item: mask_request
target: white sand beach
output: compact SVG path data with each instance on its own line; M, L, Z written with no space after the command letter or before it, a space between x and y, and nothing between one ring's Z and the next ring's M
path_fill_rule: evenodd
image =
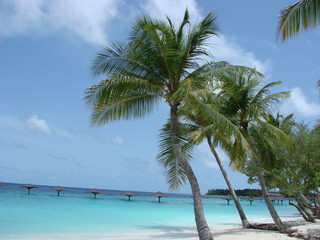
M184 239L191 240L198 240L197 234L195 231L185 230L181 230L167 229L169 230L157 231L152 231L132 232L116 234L111 234L107 233L103 234L64 234L36 236L31 236L2 238L0 239L13 240L57 240L55 239L64 240L132 240L164 240L162 239L178 240ZM292 227L291 229L296 229L295 236L290 237L286 234L282 234L278 232L274 231L260 230L236 228L232 227L228 229L224 228L224 229L213 231L214 240L228 240L232 239L243 240L288 240L299 239L296 237L300 234L304 235L309 234L312 236L309 240L316 239L320 239L320 222L319 220L315 223L307 223L303 222L302 225Z

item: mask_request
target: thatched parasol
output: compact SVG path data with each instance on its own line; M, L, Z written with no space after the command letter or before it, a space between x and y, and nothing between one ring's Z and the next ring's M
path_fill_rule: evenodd
M227 200L227 205L229 205L229 202L234 199L232 197L231 195L226 195L228 196L224 196L223 199Z
M60 196L60 192L66 190L64 188L60 186L55 186L57 187L53 187L52 189L57 191L57 196Z
M20 186L28 189L28 194L30 194L30 190L33 188L37 188L37 186L30 184L25 184L27 185L22 185Z
M6 186L5 185L5 184L0 183L0 187Z
M251 206L253 202L254 201L258 199L260 198L256 198L252 196L245 196L247 197L243 197L243 199L248 200L250 203Z
M92 193L94 196L95 199L96 197L96 195L99 194L103 194L103 192L102 191L95 188L88 191L88 192Z
M161 196L162 197L166 197L167 195L159 191L159 192L154 193L152 196L158 197L158 202L160 203Z
M138 195L134 192L132 191L128 191L121 194L124 195L128 196L128 200L130 201L132 196L136 196Z

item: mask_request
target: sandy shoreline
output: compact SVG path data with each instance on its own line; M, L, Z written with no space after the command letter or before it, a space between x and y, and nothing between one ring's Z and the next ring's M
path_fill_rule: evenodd
M7 238L0 238L2 240L57 240L55 239L64 240L101 240L127 240L131 239L136 240L140 239L143 240L162 240L166 239L175 240L185 239L190 240L199 240L196 231L184 230L165 229L162 231L144 231L115 234L116 233L92 234L63 234L35 236L11 236ZM298 239L295 237L290 237L285 234L273 231L248 229L244 229L234 226L229 228L217 229L213 232L214 240L228 240L232 239L243 240L289 240ZM309 238L312 239L320 239L320 220L315 223L304 223L301 225L292 227L291 229L297 229L296 234L304 234L310 233L319 236L319 238Z

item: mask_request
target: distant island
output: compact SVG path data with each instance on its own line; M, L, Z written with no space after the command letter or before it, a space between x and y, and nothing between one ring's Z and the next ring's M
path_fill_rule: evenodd
M235 190L237 196L241 196L256 197L261 197L262 195L262 193L260 189L253 189L245 188L247 189L243 189ZM230 195L230 191L227 189L209 189L206 195Z

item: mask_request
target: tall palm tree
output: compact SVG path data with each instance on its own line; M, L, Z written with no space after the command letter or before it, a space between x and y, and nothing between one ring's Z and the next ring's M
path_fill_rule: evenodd
M291 37L295 35L302 29L307 29L311 27L315 27L315 26L320 24L320 0L301 0L296 3L292 5L286 7L282 9L280 13L278 25L277 29L278 35L280 35L282 41L284 41Z
M232 135L227 137L225 133L217 133L218 131L223 129L216 129L215 134L211 136L207 134L206 140L211 152L215 159L217 163L225 181L228 187L230 194L231 195L236 207L240 218L242 223L243 228L247 228L251 226L244 212L240 202L237 196L230 180L226 171L224 167L217 151L216 150L217 145L224 146L225 151L227 151L232 148L233 142L232 140L231 142ZM201 120L200 122L195 122L195 123L198 128L195 132L200 130L208 126L203 125L200 125Z
M183 106L178 113L185 122L179 124L180 140L181 148L187 159L191 159L193 150L196 145L200 144L203 140L207 140L207 142L228 186L231 195L234 201L244 228L250 227L250 225L230 181L219 156L215 148L218 143L228 149L232 148L233 141L231 140L233 135L228 131L224 131L223 127L217 123L213 124L209 117L201 118L201 114L197 114L198 112L196 107L192 106L187 107ZM174 189L181 185L186 179L185 173L178 163L173 152L172 141L170 133L169 123L162 128L161 132L160 151L158 155L158 160L161 166L163 166L166 170L167 180L170 186ZM217 114L215 109L210 112L214 115ZM211 102L202 102L205 104L211 105ZM206 109L205 114L208 115L208 109ZM231 121L229 125L232 125Z
M219 112L219 108L221 99L218 98L216 92L217 88L215 82L211 82L206 88L196 92L192 95L195 99L192 103L184 104L179 110L179 114L185 122L179 125L181 134L182 148L186 156L190 156L194 146L206 140L226 182L237 209L244 228L247 228L251 226L244 212L225 169L215 148L218 144L224 149L227 154L232 156L231 159L237 158L238 162L231 163L234 167L243 164L246 155L247 143L238 128L228 119ZM170 185L174 187L184 181L185 177L184 173L179 167L173 153L172 144L170 137L168 125L162 129L161 136L161 150L158 156L159 161L167 170L168 181ZM240 70L244 72L249 73L258 77L263 77L263 75L251 68L240 66L234 66L230 65L213 71L211 76L213 79L228 72L233 72L238 73Z
M200 240L209 240L213 239L204 215L198 181L181 147L178 110L181 104L188 104L190 100L188 96L192 92L202 88L207 84L209 73L215 69L226 65L226 63L217 63L209 62L201 66L196 61L203 56L211 56L206 48L208 38L216 35L216 16L210 12L203 20L193 27L189 26L189 14L186 10L181 24L176 28L168 17L167 22L144 17L138 19L132 29L131 36L127 42L113 44L109 47L105 47L96 57L92 69L95 76L103 75L107 78L101 81L87 89L85 98L92 111L91 119L92 125L102 125L114 121L124 119L139 119L144 117L156 108L159 103L164 100L169 106L170 110L169 120L170 130L170 136L175 157L181 170L185 173L192 190L194 206L195 220Z
M274 82L261 86L262 82L260 78L252 74L240 71L238 73L230 72L225 73L218 78L221 90L218 95L223 99L220 109L226 115L237 125L250 146L250 157L254 164L257 170L257 175L266 204L273 219L280 232L285 232L286 228L277 213L269 197L262 166L270 164L275 159L274 155L277 154L273 150L277 144L290 142L287 136L279 129L273 125L261 119L264 114L278 102L282 99L289 96L289 92L270 93L270 87L280 84L281 82Z
M188 105L182 108L180 112L184 120L192 124L192 127L187 128L189 132L190 141L197 144L205 140L206 140L209 147L218 165L230 192L235 204L244 228L250 227L250 224L242 208L240 201L239 201L234 189L226 171L216 150L216 146L220 145L224 149L227 154L231 154L237 153L239 157L245 157L244 149L246 144L241 137L234 138L234 133L239 131L235 129L228 131L219 124L209 116L220 115L219 110L220 100L215 92L215 86L209 84L205 90L202 90L196 93L197 98L199 99L201 103L207 106L203 112L199 111L199 107ZM253 69L241 66L230 66L220 71L216 71L213 77L221 72L232 71L237 71L241 69L245 71L253 72ZM237 144L243 149L235 148L235 140L239 141L243 144ZM260 73L256 72L258 76L262 76Z

